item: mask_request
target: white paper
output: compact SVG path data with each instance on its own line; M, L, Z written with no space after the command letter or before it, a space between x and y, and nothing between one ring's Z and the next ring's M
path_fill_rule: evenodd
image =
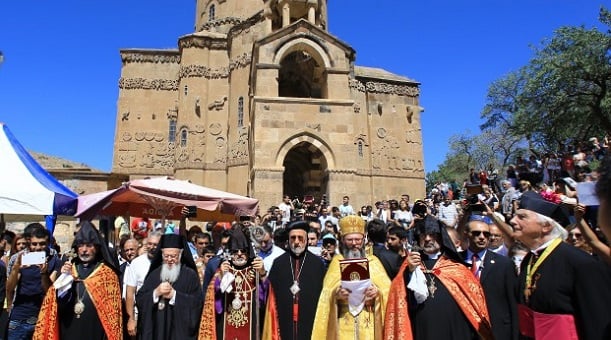
M417 303L421 303L425 301L429 296L429 292L427 286L426 278L420 267L416 267L407 286L407 288L413 291Z
M341 281L341 287L351 291L348 300L349 307L350 313L354 316L358 315L362 310L364 306L365 292L371 284L370 278L365 280Z
M68 292L71 287L72 283L74 280L73 276L69 274L63 273L62 273L53 284L53 285L57 292L58 296L58 297L62 297Z
M23 266L30 265L34 265L45 264L46 254L43 250L39 252L32 252L24 253L21 260L21 265Z
M596 182L579 182L576 189L579 203L588 206L599 206L599 201L595 191Z
M227 272L222 276L220 284L220 289L222 293L229 293L233 290L232 283L233 283L235 279L235 275L229 272Z
M308 250L312 253L317 256L321 256L322 251L321 247L308 246L307 250Z

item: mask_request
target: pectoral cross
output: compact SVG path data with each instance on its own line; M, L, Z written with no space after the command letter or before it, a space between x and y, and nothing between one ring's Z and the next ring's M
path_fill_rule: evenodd
M528 286L524 289L525 302L528 303L530 297L537 287L537 281L540 279L541 275L542 274L538 273L534 275L532 280L532 284Z

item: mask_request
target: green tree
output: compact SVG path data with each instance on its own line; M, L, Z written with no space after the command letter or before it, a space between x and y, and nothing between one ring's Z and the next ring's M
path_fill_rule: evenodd
M584 140L591 136L602 135L611 130L611 98L609 92L611 85L611 31L602 32L595 28L589 29L581 27L560 27L550 39L543 41L542 46L534 49L534 56L526 66L494 82L488 90L487 103L482 112L482 117L485 121L481 128L495 127L499 124L505 124L509 132L516 137L525 137L532 143L541 145L545 148L555 149L563 144ZM602 24L609 26L611 22L611 16L607 10L602 7L599 19Z

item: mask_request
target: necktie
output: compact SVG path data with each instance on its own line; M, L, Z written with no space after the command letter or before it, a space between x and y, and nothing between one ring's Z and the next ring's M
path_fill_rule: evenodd
M479 271L478 273L479 267L477 262L479 258L477 254L473 254L472 257L472 262L471 271L476 278L479 278Z

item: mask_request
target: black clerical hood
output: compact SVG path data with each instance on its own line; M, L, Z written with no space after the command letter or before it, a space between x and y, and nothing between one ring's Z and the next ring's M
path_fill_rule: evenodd
M79 230L75 233L75 239L73 243L73 247L76 253L79 245L86 244L94 244L98 250L97 259L102 261L115 271L119 273L119 266L117 257L113 255L107 244L94 225L89 221L80 222ZM78 261L78 259L74 261Z
M441 251L445 256L458 262L463 263L463 260L458 253L446 229L445 225L432 215L428 215L423 219L415 221L415 231L414 236L416 241L419 242L420 235L427 234L437 234L439 238L440 242Z
M153 259L147 276L156 269L160 267L163 263L162 250L170 248L183 250L181 257L181 265L188 267L192 269L197 273L197 268L194 261L193 257L188 246L186 238L184 236L171 233L162 235L159 243L158 248Z
M232 251L243 250L247 250L249 255L249 259L253 259L255 256L254 251L250 237L250 233L247 228L247 227L240 223L234 225L230 231L229 250Z
M286 231L289 232L293 230L299 229L303 230L307 233L309 231L310 227L309 228L309 223L305 221L295 221L291 223L286 227Z
M546 200L538 193L531 191L525 191L520 198L519 208L530 210L553 219L559 223L560 225L564 227L570 224L569 215L565 208L562 206Z

